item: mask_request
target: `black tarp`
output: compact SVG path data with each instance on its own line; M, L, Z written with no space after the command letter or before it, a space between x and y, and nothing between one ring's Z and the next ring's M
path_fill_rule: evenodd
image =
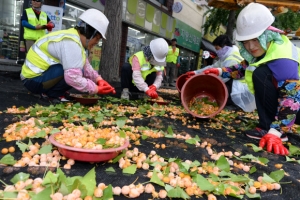
M189 128L185 125L183 125L181 120L175 120L168 117L146 117L134 120L134 126L146 126L151 127L153 120L166 127L170 125L176 133L188 133L194 137L197 135L203 140L214 140L213 149L218 152L223 150L228 151L239 151L246 155L247 154L268 158L270 161L267 166L251 163L251 166L257 167L257 171L249 176L252 178L256 178L264 173L269 174L273 171L277 170L274 164L281 163L287 175L281 180L287 184L282 184L282 191L270 191L261 194L262 199L283 200L295 200L300 199L300 172L299 174L300 164L293 162L286 162L285 157L272 154L265 152L259 152L255 153L252 149L244 145L246 143L258 144L257 140L253 140L245 137L242 133L233 133L227 134L228 129L220 129L220 130L208 128L209 120L203 119L195 119L187 114L188 119L191 123L200 125L200 129ZM115 186L119 186L128 185L138 179L136 183L143 183L150 180L145 176L148 172L144 170L139 170L133 175L124 175L117 164L103 163L91 164L77 161L71 170L64 170L67 176L82 176L95 166L96 169L97 183L103 182ZM151 150L155 150L160 155L166 158L172 158L177 157L181 159L197 160L201 162L210 160L206 150L201 148L196 148L192 145L188 145L184 141L170 138L161 138L157 139L151 139L141 140L141 145L137 146L144 153L149 154ZM19 79L19 74L10 72L0 72L0 112L14 105L18 107L22 106L27 107L37 104L44 105L49 105L49 103L38 99L30 94L22 85ZM0 166L0 179L7 183L16 174L20 172L30 173L33 177L42 177L44 173L45 168L37 167L31 167L17 168ZM3 135L5 127L16 121L16 115L3 113L0 116L0 133ZM289 134L289 141L294 145L299 147L300 143L299 136L295 134ZM157 142L167 144L167 149L156 149L153 144ZM15 142L10 142L0 141L0 148L7 147L15 144ZM171 98L175 104L180 105L178 98L171 95L165 98ZM117 173L110 174L104 171L109 167L113 167ZM137 199L149 199L153 196L144 193ZM116 96L120 95L120 88L119 83L114 84L117 91ZM21 157L21 152L17 150L13 155L17 159ZM234 168L233 172L239 174L244 174L242 170ZM232 197L217 196L218 199L237 199ZM128 199L122 196L114 196L115 199ZM33 141L42 142L41 138ZM156 185L156 192L160 187ZM202 199L208 199L205 195ZM62 161L61 166L65 163ZM248 199L245 195L244 199Z

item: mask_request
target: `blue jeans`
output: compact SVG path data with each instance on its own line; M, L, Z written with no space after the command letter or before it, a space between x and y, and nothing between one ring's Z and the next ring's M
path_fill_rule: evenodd
M33 78L27 79L26 79L22 81L25 87L31 92L35 94L40 94L45 93L48 97L52 98L56 98L64 95L66 91L70 90L72 87L68 85L65 81L64 76L64 72L63 67L61 64L57 64L49 67L45 72L38 76Z

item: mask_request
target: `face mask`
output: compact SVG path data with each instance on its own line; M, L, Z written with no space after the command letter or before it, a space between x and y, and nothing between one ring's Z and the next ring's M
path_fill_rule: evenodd
M229 51L231 47L227 46L225 46L219 50L216 51L217 55L219 58L219 59L223 60L225 58L226 54L228 51L228 49Z

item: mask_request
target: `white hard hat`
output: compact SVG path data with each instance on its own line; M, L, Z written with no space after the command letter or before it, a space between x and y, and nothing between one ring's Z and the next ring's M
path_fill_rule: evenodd
M165 64L166 56L168 52L168 44L165 39L161 38L159 38L152 40L150 43L150 49L153 55L154 59L157 63L155 63L155 65L159 65L164 66Z
M240 12L237 18L236 27L236 40L239 41L244 41L256 38L259 36L274 22L275 18L267 7L261 4L257 3L250 3Z
M85 22L94 28L99 32L100 32L103 38L106 39L106 33L108 26L109 22L106 16L100 11L96 9L88 9L79 16L79 19L83 20Z

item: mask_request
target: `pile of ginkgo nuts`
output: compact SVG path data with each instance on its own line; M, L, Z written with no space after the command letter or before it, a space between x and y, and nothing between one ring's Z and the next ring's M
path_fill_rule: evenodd
M231 196L242 200L245 195L249 198L260 198L261 193L281 189L280 180L286 175L281 167L269 174L263 173L256 179L249 178L251 174L256 172L256 165L267 166L267 160L249 154L245 155L240 151L227 151L223 149L218 152L210 140L201 140L199 136L194 134L201 127L208 129L212 126L217 129L224 128L226 122L227 132L237 134L234 128L230 123L239 115L246 114L229 111L225 111L210 121L202 124L196 119L188 116L182 106L149 104L145 101L131 102L127 104L115 103L115 99L111 97L106 100L102 100L96 105L89 107L71 103L46 106L39 106L24 108L11 107L1 114L27 114L27 117L22 117L20 121L10 124L2 135L5 140L1 143L16 141L17 149L13 146L2 148L1 152L3 155L0 161L1 165L17 167L45 167L44 176L33 179L27 174L22 172L18 173L10 180L11 184L1 181L4 185L3 190L0 190L0 199L35 200L39 199L68 200L113 199L116 195L131 198L138 198L144 193L149 194L153 199L176 198L186 199L204 197L210 200L220 199ZM115 162L124 174L130 174L134 176L137 170L144 174L148 181L141 183L129 183L122 186L95 182L97 173L94 168L84 176L67 177L63 170L76 169L76 161L65 157L48 141L49 134L58 133L56 140L65 145L79 148L94 149L113 148L124 144L125 140L130 140L130 146L118 156L104 164L108 171L115 171ZM177 157L183 155L187 148L178 148L171 145L178 141L190 148L196 149L208 158L204 161L195 155L195 160ZM168 118L171 122L175 121L192 132L179 133L173 130L172 126L168 126L159 118ZM156 152L168 151L174 147L174 158L160 155ZM140 126L134 124L139 121L151 119L148 126ZM247 115L248 120L257 120L257 113ZM32 143L31 140L36 138L43 139L42 143ZM22 152L21 157L13 157L16 151ZM252 145L253 151L263 151L258 147ZM145 147L152 149L148 154L143 150ZM159 142L166 138L172 140L165 143ZM99 145L99 139L106 142ZM96 169L102 166L95 163Z

